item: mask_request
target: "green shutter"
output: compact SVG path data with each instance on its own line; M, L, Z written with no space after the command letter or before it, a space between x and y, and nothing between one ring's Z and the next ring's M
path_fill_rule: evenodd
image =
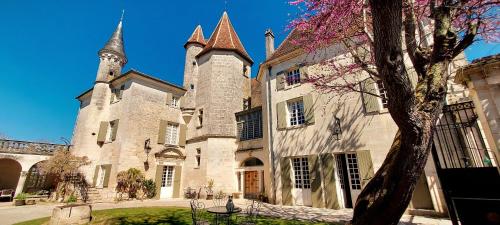
M160 198L161 186L163 171L163 165L157 165L156 170L155 181L156 189L155 194L155 198L158 199Z
M112 141L116 140L117 130L118 130L119 120L114 120L113 123L114 126L113 127L111 139Z
M279 102L276 107L277 109L277 128L279 129L283 129L287 127L287 106L286 102Z
M334 165L335 163L333 154L328 153L326 154L321 154L320 156L323 174L323 178L326 204L326 208L334 209L338 209L340 208L337 195L335 175ZM341 168L336 168L339 169Z
M106 135L108 127L108 122L104 121L102 121L101 123L100 121L99 133L98 131L97 142L100 143L104 143L106 139Z
M174 176L173 183L174 187L173 188L173 198L180 198L180 187L181 181L182 167L180 166L175 166Z
M379 110L379 102L377 97L368 93L376 94L375 82L371 79L366 79L360 83L361 87L362 92L363 90L362 97L363 103L365 110L366 113L378 112Z
M291 172L291 168L290 161L288 157L283 157L280 162L281 166L281 181L282 185L281 189L282 193L282 204L285 205L293 205L292 187Z
M311 155L309 156L308 157L308 161L310 177L311 187L311 191L312 207L318 208L322 208L324 207L322 195L321 179L320 166L320 160L318 160L318 156L316 155Z
M186 124L180 124L179 127L180 125L179 140L179 146L185 146L186 144L186 131L187 127Z
M166 105L171 105L172 100L173 96L172 98L172 93L167 93L166 101Z
M93 179L93 186L95 187L97 183L97 179L99 174L99 170L100 166L98 165L96 165Z
M105 173L103 187L108 187L109 180L111 171L111 166L113 165L109 164L105 164L107 165L103 165Z
M276 83L277 91L283 90L285 87L285 73L283 72L279 72L276 76Z
M371 157L370 152L369 150L361 150L356 152L361 178L361 185L364 187L368 182L374 175L374 171Z
M304 108L304 112L305 120L306 124L314 124L314 101L311 93L309 94L304 96L303 98Z
M158 144L163 144L165 143L165 139L166 131L167 121L163 120L161 120L160 123L158 135Z

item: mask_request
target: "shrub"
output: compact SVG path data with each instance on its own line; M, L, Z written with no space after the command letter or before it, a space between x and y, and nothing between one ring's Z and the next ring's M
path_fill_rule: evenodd
M137 193L139 190L143 190L143 185L144 177L143 173L139 170L135 168L131 168L126 171L122 171L118 173L117 178L117 182L116 191L119 193L127 193L129 198L135 198L137 197Z
M18 194L17 194L14 199L19 200L26 200L26 199L28 196L29 195L23 192Z
M72 194L67 200L66 202L69 203L73 203L77 202L77 198Z
M156 195L156 186L155 182L151 179L146 179L148 180L144 180L142 184L143 186L143 191L146 195L146 197L151 199L152 198Z

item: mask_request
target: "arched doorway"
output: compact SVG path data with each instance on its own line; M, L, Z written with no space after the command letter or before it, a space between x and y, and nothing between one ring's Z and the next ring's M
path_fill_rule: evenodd
M50 191L56 187L56 176L52 174L43 174L40 169L40 166L43 161L35 164L30 168L27 174L26 180L24 185L23 192L30 193L44 194L48 194Z
M264 191L263 169L264 163L259 159L255 157L249 157L243 161L240 165L240 169L238 171L238 188L243 191L244 198L249 199L258 199L260 194Z
M13 190L15 191L21 174L22 167L19 162L15 160L7 158L0 158L0 190L8 189Z

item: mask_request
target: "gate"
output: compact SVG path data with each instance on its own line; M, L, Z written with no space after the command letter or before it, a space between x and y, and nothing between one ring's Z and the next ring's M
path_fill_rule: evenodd
M482 134L482 130L472 101L445 106L436 127L434 134L434 142L432 153L436 166L437 171L447 203L450 217L454 225L487 225L500 224L500 178L497 161L494 154L489 148Z

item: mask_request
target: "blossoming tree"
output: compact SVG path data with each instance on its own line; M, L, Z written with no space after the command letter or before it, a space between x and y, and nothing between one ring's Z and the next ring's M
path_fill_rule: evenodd
M408 205L417 181L422 172L431 149L433 130L444 103L447 91L447 83L450 75L447 71L451 61L478 39L493 41L499 41L499 16L497 12L500 1L496 0L299 0L291 2L304 10L299 17L290 24L302 34L294 41L308 52L314 52L333 43L342 45L349 53L353 63L341 64L334 61L322 62L330 68L329 73L309 74L309 80L318 90L340 94L352 91L363 92L358 84L348 77L361 72L371 79L382 81L386 89L386 97L389 112L399 129L395 137L389 152L381 167L362 191L357 199L351 224L356 225L382 225L397 224ZM405 56L409 57L409 62L404 61Z

